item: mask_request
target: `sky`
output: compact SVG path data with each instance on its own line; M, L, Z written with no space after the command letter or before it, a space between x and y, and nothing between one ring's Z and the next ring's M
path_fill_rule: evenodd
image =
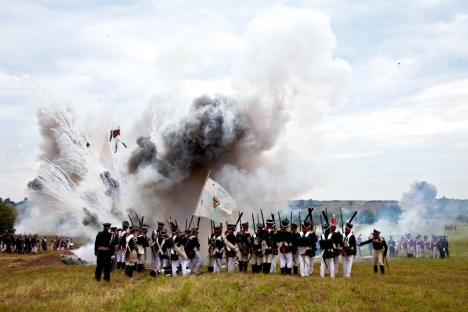
M414 181L426 181L437 187L437 197L468 199L468 2L462 1L267 1L0 1L0 123L0 196L18 201L27 195L26 184L36 176L41 140L36 112L52 98L71 109L88 133L106 132L103 120L108 119L126 131L126 141L130 148L122 151L123 157L130 155L136 138L150 128L145 115L152 106L162 115L162 122L175 118L197 97L203 94L239 94L240 88L250 93L248 81L261 81L262 77L289 76L285 83L297 93L287 105L290 118L272 150L277 157L287 148L288 157L278 157L292 173L289 180L304 167L306 175L315 175L309 184L281 196L321 200L345 199L354 200L398 200ZM273 65L250 71L258 63ZM303 44L310 48L305 50L295 49Z

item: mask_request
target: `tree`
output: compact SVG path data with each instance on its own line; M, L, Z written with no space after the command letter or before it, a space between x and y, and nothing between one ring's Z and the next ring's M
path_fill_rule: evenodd
M13 233L16 231L14 227L15 221L16 223L16 218L14 210L14 207L10 206L7 206L7 204L3 202L2 198L0 198L0 233L3 234L7 232L9 233Z

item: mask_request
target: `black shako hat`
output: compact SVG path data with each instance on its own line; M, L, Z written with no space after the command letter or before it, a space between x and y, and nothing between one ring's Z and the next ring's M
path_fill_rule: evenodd
M111 223L103 223L103 227L110 227L111 225Z
M376 230L375 228L372 234L373 235L378 235L376 236L380 235L381 232Z

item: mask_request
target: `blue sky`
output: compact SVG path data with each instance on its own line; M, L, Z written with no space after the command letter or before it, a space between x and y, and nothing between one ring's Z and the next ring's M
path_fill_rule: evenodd
M1 195L18 200L26 195L26 183L33 178L38 164L35 160L41 139L37 129L36 111L42 104L47 91L58 101L74 109L77 117L91 131L98 131L103 112L109 112L113 121L129 131L129 142L145 132L144 113L155 98L174 98L174 106L159 108L171 118L177 115L192 98L204 93L233 93L233 81L239 78L239 68L251 29L265 34L278 25L288 28L282 14L307 12L318 19L316 34L333 47L330 59L340 61L336 74L332 62L315 75L325 82L314 94L331 84L337 99L318 94L311 107L291 104L291 118L275 149L277 156L286 146L290 156L277 160L294 162L298 168L312 166L307 172L316 176L312 184L298 188L284 196L319 199L399 199L415 180L424 180L436 186L439 197L468 198L468 5L466 1L337 1L224 1L136 1L129 5L125 1L0 1L0 97L0 177ZM276 16L273 22L263 15ZM304 124L301 115L312 122Z

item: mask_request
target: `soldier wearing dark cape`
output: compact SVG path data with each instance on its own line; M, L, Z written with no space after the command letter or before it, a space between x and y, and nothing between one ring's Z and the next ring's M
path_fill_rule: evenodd
M100 281L103 270L104 272L104 280L110 282L111 258L115 251L114 235L109 232L111 224L109 223L103 223L104 230L98 233L96 237L95 244L95 254L97 257L97 264L95 274L95 280Z

